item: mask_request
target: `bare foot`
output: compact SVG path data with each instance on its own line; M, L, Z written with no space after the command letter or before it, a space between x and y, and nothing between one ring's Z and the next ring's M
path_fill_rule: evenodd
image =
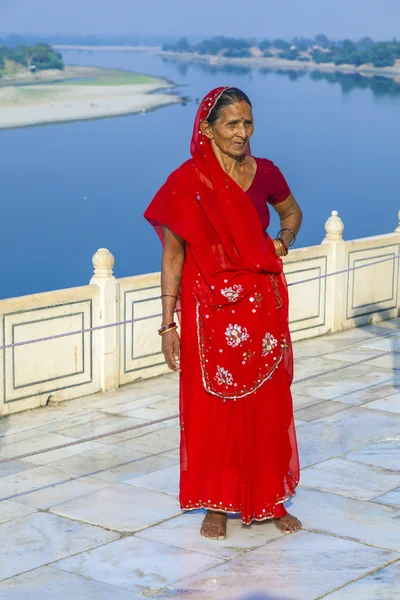
M224 513L220 513L212 511L208 511L206 516L203 521L200 533L205 537L216 540L226 540L226 535L227 515Z
M274 519L274 523L281 532L288 534L296 532L302 529L302 524L297 518L293 516L288 513L288 514L280 518Z

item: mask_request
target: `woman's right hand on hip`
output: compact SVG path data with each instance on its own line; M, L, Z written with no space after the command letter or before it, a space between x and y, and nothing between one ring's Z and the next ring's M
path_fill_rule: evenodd
M167 364L170 369L174 371L180 371L180 340L179 335L175 329L162 335L162 350Z

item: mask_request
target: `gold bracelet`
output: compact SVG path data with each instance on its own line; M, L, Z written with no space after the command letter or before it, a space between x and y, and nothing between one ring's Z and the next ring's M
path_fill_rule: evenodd
M177 328L176 324L175 326L169 328L164 330L158 334L161 336L170 331L176 330Z
M284 247L282 243L278 238L277 241L281 250L281 256L285 256L285 251Z

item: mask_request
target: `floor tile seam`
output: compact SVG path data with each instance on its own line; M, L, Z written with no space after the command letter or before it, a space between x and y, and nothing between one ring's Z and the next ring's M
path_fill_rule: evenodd
M306 423L311 423L315 421L323 419L333 414L339 413L340 412L344 412L352 408L352 405L346 405L345 407L341 407L337 410L332 413L328 413L327 415L323 416L316 417L307 421L304 422ZM314 408L312 407L306 407L302 409L299 410L308 410L308 408ZM299 418L304 421L304 419L301 419L301 415L300 414ZM299 412L297 411L293 411L296 416L296 412ZM325 404L324 400L321 404ZM328 399L326 402L330 402ZM317 405L319 404L315 405L313 406L319 406Z
M368 501L376 503L375 500L383 497L389 493L399 490L400 490L400 483L399 481L399 485L377 496L376 496L370 500ZM376 504L380 504L382 503L378 503Z
M389 383L393 383L393 378L391 376L389 379L373 384L361 389L351 390L353 391L341 393L341 395L328 398L321 398L321 401L330 401L334 402L337 401L341 401L341 398L348 397L353 394L357 394L372 389L383 386ZM324 382L322 380L322 384L331 385L330 381ZM349 407L354 407L359 406L356 404L350 404ZM306 381L302 381L301 383L306 383ZM295 381L292 385L296 385ZM396 393L398 392L393 392Z
M117 533L121 537L129 537L133 536L142 531L144 531L154 526L163 524L165 522L182 515L183 514L181 510L175 514L160 520L154 522L149 525L142 526L135 530L131 530L125 529L123 530L111 527L109 527L80 518L60 514L56 512L52 512L51 509L38 509L38 512L43 512L60 518L67 519L83 524L94 526L113 533ZM161 493L170 498L172 496L161 492L156 493ZM93 492L84 495L89 495L93 493Z
M79 553L41 565L35 567L22 572L0 580L0 592L2 583L29 573L32 573L37 570L45 568L52 569L57 569L57 571L62 571L63 573L67 573L83 579L89 582L95 582L122 590L127 591L127 588L121 588L121 587L111 583L97 580L89 577L89 576L80 573L69 571L67 571L56 566L55 567L56 563L78 555ZM92 549L84 551L80 553L84 553L89 551Z
M157 540L153 540L146 537L139 535L143 532L154 527L159 525L159 523L150 526L146 528L134 533L132 537L137 537L140 539L144 539L148 541L155 541L159 543L179 549L183 550L187 550L214 558L220 559L224 561L225 563L237 558L240 558L253 551L266 546L276 541L285 537L284 534L279 535L275 538L269 540L263 543L258 546L254 546L247 548L241 548L238 553L230 557L223 557L208 553L202 550L192 550L188 548L182 546L178 546ZM180 516L178 515L164 520L162 523L171 520ZM226 538L229 539L229 533ZM200 531L198 536L201 536ZM180 513L183 515L184 513Z
M15 498L26 495L30 493L39 492L49 488L54 487L57 485L62 485L66 483L87 477L86 475L81 475L73 474L77 477L71 477L63 481L55 483L50 483L46 485L39 488L34 489L27 491L19 492L13 495L5 497L0 497L0 501L8 501L19 502ZM72 473L64 472L67 475ZM19 503L22 504L24 503Z
M370 342L373 340L380 340L388 338L393 337L394 333L390 333L380 336L373 336L370 338L366 338L357 342L344 347L339 350L335 351L328 351L321 354L313 355L305 358L316 358L337 352L339 352L351 349L358 347L364 347L360 344L366 341ZM308 341L311 339L319 340L324 339L329 341L332 336L328 334L324 334L315 338L307 338L303 340L299 340L293 343L294 347L304 341ZM339 338L341 332L337 332L333 335L339 334ZM397 331L395 327L392 331ZM351 329L358 329L356 327ZM344 331L349 331L348 329ZM334 339L330 341L335 341Z
M348 538L341 536L339 536L321 531L304 528L302 530L313 533L325 535L329 535L331 537L346 539L350 541L354 541L363 545L370 546L368 547L376 548L376 546L369 545L354 539L355 538ZM194 576L188 576L190 577L185 577L172 583L172 582L163 588L157 590L160 594L164 590L171 590L170 586L175 585L186 580ZM237 558L240 559L247 555L249 552L254 551L259 549L257 548L250 550L243 555L236 556L220 564L225 564ZM387 566L400 560L400 554L399 557L394 558L393 560L376 569L379 570ZM221 565L215 565L207 569L196 574L196 577L201 574L206 573ZM388 550L392 552L396 552L386 548L381 548L384 550ZM324 596L320 596L319 598L315 598L315 600L318 600ZM277 540L272 540L268 543L270 543ZM328 593L331 593L335 590L332 590Z
M15 445L23 444L23 443L31 441L33 439L39 439L43 438L43 434L58 436L67 439L67 441L60 441L57 445L65 443L73 442L81 438L75 437L61 433L56 433L43 430L39 427L34 429L38 429L37 434L29 438L12 442L2 447L5 448L9 448ZM4 456L0 455L0 460L3 458L9 458L8 456ZM37 450L32 450L32 452L37 452ZM1 441L4 438L0 438Z
M159 473L162 474L162 472L166 470L177 466L180 465L180 460L175 458L177 461L175 465L172 465L158 469L155 470L141 476L131 478L124 480L121 481L121 483L125 484L127 480L128 481L132 481L131 480L147 476L148 475L154 475ZM135 485L133 484L127 484L130 485ZM137 486L135 487L139 487L141 486Z
M156 543L161 544L164 546L191 553L192 554L198 554L212 558L218 561L221 561L220 564L224 564L230 561L238 556L242 556L244 554L241 554L229 557L223 556L219 556L215 554L211 554L202 550L193 550L193 549L168 543L160 540L150 539L146 537L142 537L140 534L144 531L153 527L161 524L158 523L148 528L136 532L129 537L134 537L138 539ZM176 518L175 516L171 518ZM170 518L166 520L171 520ZM199 532L199 536L201 535ZM165 521L161 522L164 523Z
M307 469L331 460L339 458L344 458L348 454L359 451L369 445L374 444L380 443L387 440L389 438L381 438L376 441L372 442L368 442L362 445L363 446L358 446L353 449L348 450L339 454L331 456L310 464L305 467L301 467L301 471L305 471ZM301 453L302 455L301 446L301 440L299 444L300 452L300 466L301 464Z
M97 469L94 473L96 474L112 469L119 467L135 462L146 459L152 456L158 456L158 454L150 455L140 451L131 449L131 451L139 454L138 458L131 460L127 460L123 462L118 462L115 464L105 467L107 468ZM68 473L79 474L72 471L68 471L67 468L61 465L57 464L63 461L74 458L74 456L79 456L84 453L79 453L79 454L68 456L49 463L53 468L64 470ZM128 450L111 444L103 444L101 448L86 451L86 456L93 452L97 452L108 449L116 448L119 450ZM85 473L84 475L80 474L80 476L89 477L93 477L90 475ZM48 466L46 465L40 465L43 466Z
M18 502L18 500L11 500L23 506L27 506L35 509L40 512L46 512L50 514L57 514L52 512L52 509L66 502L72 501L76 501L86 496L103 490L106 488L112 487L116 485L111 482L107 482L104 480L97 479L94 481L106 484L101 488L75 496L66 500L65 499L55 503L48 507L44 508L27 503L23 502ZM26 495L30 493L35 493L35 491L27 492Z
M12 432L8 434L7 432L4 436L0 435L0 439L9 435L13 435L33 430L33 429L37 429L54 425L58 423L59 424L65 420L67 420L70 415L63 418L57 419L46 424L43 424L37 427L28 427L19 431ZM14 413L15 415L20 414L27 414L36 410L36 408L28 410L18 413ZM8 418L12 418L13 415L7 415ZM44 431L47 433L55 433L50 431ZM99 414L99 418L101 418L102 414ZM47 407L38 407L44 409ZM93 413L95 415L97 409ZM32 415L33 419L36 415ZM2 419L0 416L0 424ZM68 400L64 401L68 403ZM76 413L71 413L74 414ZM26 438L29 439L31 438Z
M107 545L113 542L119 541L120 538L107 541L78 552L66 556L62 558L58 558L53 561L46 563L38 565L31 569L29 567L26 571L24 570L17 574L0 580L0 585L4 581L6 581L13 578L36 570L37 569L45 567L49 567L54 565L58 562L74 557ZM57 568L56 566L52 568Z
M397 417L400 418L400 414L389 411L386 411L382 409L370 408L364 404L362 405L353 405L350 407L356 410L362 409L364 410L373 411L374 414L378 413L382 413L386 416L391 416L393 419ZM395 435L400 435L400 431L399 429L399 433L393 434L391 434L391 436Z
M350 462L355 463L360 466L363 465L369 467L375 467L375 468L388 473L389 474L399 474L399 483L398 488L400 485L400 477L399 470L381 466L374 463L370 463L365 461L358 460L355 458L349 458L345 455L344 459ZM352 455L352 452L347 453ZM399 450L400 448L400 443L399 445ZM379 442L377 443L381 443L383 442Z
M383 566L373 569L363 575L348 582L332 590L327 593L314 599L317 600L321 600L325 598L329 598L330 595L340 590L345 588L350 585L368 577L373 574L378 572L383 569L388 567L400 561L400 557L388 563Z
M359 502L372 502L373 498L362 498L349 495L342 493L337 492L330 489L323 488L319 488L314 486L307 485L302 483L298 486L304 489L317 492L327 493L337 497L350 499ZM379 504L378 502L374 504ZM398 488L393 488L396 489Z
M400 559L400 549L398 550L384 546L375 544L353 537L335 533L328 531L306 526L303 525L302 531L306 531L312 533L320 535L325 535L330 537L337 538L358 543L359 544L371 548L376 548L387 551L392 552L395 556L393 563Z

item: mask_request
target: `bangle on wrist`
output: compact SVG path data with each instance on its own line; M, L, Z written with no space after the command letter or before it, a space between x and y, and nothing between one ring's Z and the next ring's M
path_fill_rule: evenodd
M294 232L291 229L287 228L283 228L278 232L277 237L277 239L281 239L280 236L280 235L283 231L287 231L291 234L293 238L289 246L290 247L294 244L296 240L296 236Z
M170 327L166 329L161 332L159 332L159 335L162 336L168 332L171 331L178 329L177 328L176 324L175 326L171 327Z
M167 325L160 327L159 331L158 329L158 334L161 335L163 335L166 331L170 330L175 329L177 328L177 324L173 321Z
M277 240L280 246L282 254L282 256L286 256L288 253L288 247L282 238L277 238Z

